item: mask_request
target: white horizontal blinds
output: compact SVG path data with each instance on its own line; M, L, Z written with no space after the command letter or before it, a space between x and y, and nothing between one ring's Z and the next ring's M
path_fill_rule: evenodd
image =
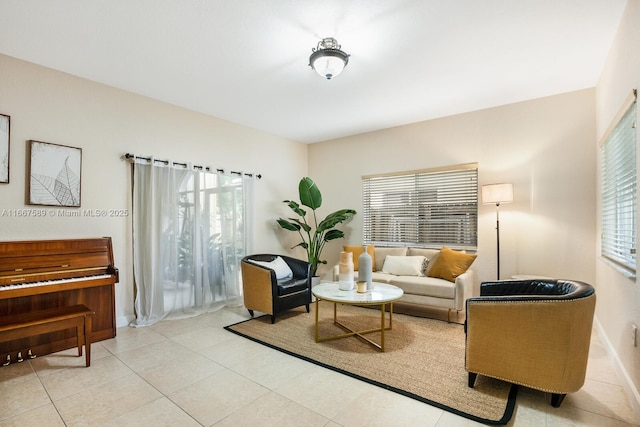
M636 234L637 200L636 128L637 112L635 98L608 135L601 147L601 230L602 234L601 243L601 255L614 263L634 273L636 269Z
M419 221L422 234L418 243L422 243L470 248L477 248L477 212L478 196L477 169L467 170L445 171L427 174L422 174L417 176L419 188L421 188L421 195L419 202L421 207Z
M390 246L403 246L440 247L444 245L457 248L472 249L477 248L477 167L464 166L391 175L363 177L363 234L365 243Z
M416 242L418 234L418 229L416 219L418 215L417 193L415 176L411 175L373 178L363 180L364 242L378 244L385 243L402 245L408 242Z

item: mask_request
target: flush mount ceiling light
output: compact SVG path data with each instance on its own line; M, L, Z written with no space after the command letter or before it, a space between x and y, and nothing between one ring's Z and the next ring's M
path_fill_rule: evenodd
M321 76L330 79L340 74L346 66L348 62L349 55L342 50L336 39L332 38L325 38L318 42L317 48L312 48L312 53L309 59L309 66L317 72Z

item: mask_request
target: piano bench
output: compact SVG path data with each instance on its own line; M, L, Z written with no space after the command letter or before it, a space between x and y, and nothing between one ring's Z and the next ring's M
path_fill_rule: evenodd
M78 352L78 356L82 356L82 345L85 344L85 361L86 367L90 367L92 317L95 313L83 304L68 306L37 311L17 315L0 317L0 342L12 340L66 329L75 328L77 341Z

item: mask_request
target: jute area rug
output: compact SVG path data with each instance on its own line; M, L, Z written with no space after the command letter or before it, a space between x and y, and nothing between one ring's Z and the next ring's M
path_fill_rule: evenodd
M393 313L393 330L387 330L385 334L385 353L356 337L351 337L319 343L315 343L315 302L308 314L303 306L277 316L275 324L271 324L269 316L263 316L225 327L229 331L286 353L401 394L481 423L490 424L506 424L512 416L518 387L479 375L474 388L467 387L468 374L465 369L465 337L462 325L437 320ZM338 305L338 320L358 330L380 327L380 311L366 308ZM320 336L336 335L345 331L333 324L333 303L320 302ZM380 342L380 332L366 335L376 342Z

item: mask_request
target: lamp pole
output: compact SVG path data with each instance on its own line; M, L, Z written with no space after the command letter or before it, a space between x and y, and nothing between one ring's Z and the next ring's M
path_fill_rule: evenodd
M499 221L499 210L500 202L496 203L496 225L497 247L497 280L500 280L500 239L499 232L500 234Z
M483 204L496 204L496 230L497 246L496 244L497 252L497 280L500 280L500 258L499 213L499 208L501 203L509 203L513 201L513 184L488 184L481 187Z

